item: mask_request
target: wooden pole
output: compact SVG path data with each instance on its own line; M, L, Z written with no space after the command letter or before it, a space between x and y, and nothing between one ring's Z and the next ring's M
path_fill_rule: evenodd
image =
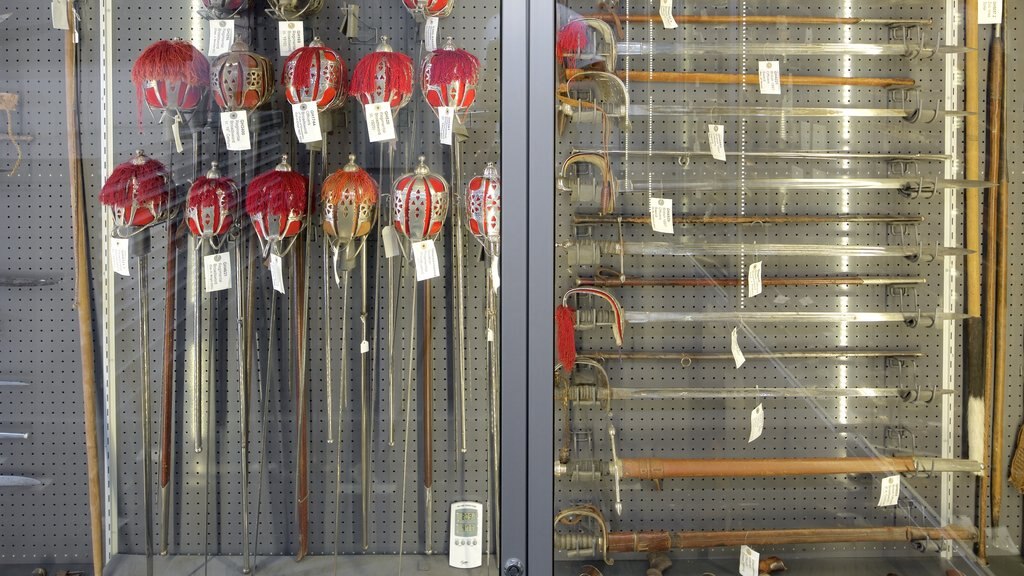
M657 480L679 478L715 478L768 477L802 475L858 474L867 473L892 474L916 472L917 468L914 457L843 457L839 458L714 459L636 458L626 458L615 461L623 479Z
M90 263L87 247L88 228L84 203L80 144L78 96L76 25L75 15L72 4L68 2L68 20L71 28L65 32L65 78L66 126L68 142L68 169L74 255L75 281L75 304L78 314L86 445L86 453L93 573L98 575L103 573L105 553L100 477L98 412L92 302L90 295L89 267Z
M992 465L991 480L991 517L993 526L1000 526L1002 494L1005 481L1003 463L1003 428L1005 417L1007 350L1007 318L1009 268L1008 256L1009 246L1009 187L1006 157L1005 78L1005 46L1001 26L996 26L990 47L989 72L989 107L998 109L999 122L997 136L999 153L998 157L989 156L987 161L997 166L988 173L998 173L997 187L988 193L996 197L995 205L996 249L995 259L996 295L995 337L994 358L992 443L991 456Z
M736 84L759 85L759 74L745 74L694 72L616 72L617 76L624 81L639 82L669 83ZM915 81L911 78L847 77L823 76L803 76L786 74L781 76L781 84L791 86L832 86L894 88L915 86ZM566 78L570 78L586 71L579 69L566 69Z

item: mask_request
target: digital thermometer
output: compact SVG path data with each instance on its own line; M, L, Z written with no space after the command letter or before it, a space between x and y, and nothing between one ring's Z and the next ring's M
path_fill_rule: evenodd
M482 565L483 530L483 505L476 502L456 502L451 505L449 556L449 566L457 568L474 568Z

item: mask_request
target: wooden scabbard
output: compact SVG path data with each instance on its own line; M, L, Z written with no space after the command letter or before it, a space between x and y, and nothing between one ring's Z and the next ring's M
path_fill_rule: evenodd
M174 410L174 349L176 326L178 264L177 259L178 248L183 226L180 223L178 218L170 218L168 222L168 236L166 254L166 277L165 288L166 296L163 339L162 380L160 470L159 483L161 488L166 487L171 480L171 464L174 441L173 434ZM172 189L171 206L176 201Z
M797 475L823 475L868 473L889 474L915 472L916 468L913 457L891 457L869 458L858 457L854 458L795 458L773 459L683 459L661 458L638 458L618 460L622 478L652 480L679 478L726 478L749 477L771 477Z
M677 15L673 17L678 24L726 25L733 24L758 25L855 25L862 22L862 18L802 16L778 15L751 15L747 16L731 15ZM660 16L638 15L591 14L587 18L595 18L608 22L621 22L638 23L661 22Z
M695 72L636 72L616 72L619 78L633 82L678 83L717 84L738 85L759 85L759 74L742 74ZM915 86L915 81L910 78L847 77L822 76L805 76L786 74L781 76L781 84L791 86L832 86L894 88ZM566 78L570 78L585 71L580 69L566 69Z
M706 532L671 532L665 531L643 532L614 532L607 534L608 553L647 552L667 552L673 550L747 545L751 546L869 542L911 542L925 540L947 540L970 541L976 539L976 530L972 527L951 526L931 528L917 527L897 527L767 530Z
M1005 130L1005 48L1003 36L993 34L990 46L988 91L989 122L997 122L994 126L989 126L988 137L996 139L997 155L993 157L990 149L988 174L999 185L987 193L995 196L995 254L993 258L995 273L995 317L990 320L994 325L993 373L991 457L991 526L1000 526L1002 495L1005 482L1003 463L1003 427L1005 416L1007 337L1007 310L1009 230L1009 187L1006 161Z

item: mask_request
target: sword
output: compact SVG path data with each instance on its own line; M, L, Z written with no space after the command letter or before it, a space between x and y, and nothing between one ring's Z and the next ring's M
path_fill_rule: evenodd
M929 19L869 18L783 15L720 15L690 14L674 16L674 20L679 24L723 25L733 24L754 25L778 25L782 26L799 25L819 26L824 25L844 25L849 26L860 25L897 26L932 26L933 20ZM623 15L600 13L585 16L585 18L599 19L608 22L652 23L661 23L661 16L639 15Z
M625 81L635 82L705 84L732 85L759 85L759 74L694 72L646 72L632 71L615 73L619 78ZM780 84L788 86L822 86L896 88L913 88L916 82L911 78L906 78L815 76L807 76L784 74L780 76ZM565 71L567 79L584 72L580 69L570 68Z
M707 277L689 278L629 278L624 275L618 275L611 273L603 274L601 270L596 277L578 277L575 285L582 287L733 287L746 285L746 278L711 278ZM842 277L762 278L761 282L763 286L815 286L881 285L893 286L925 284L928 279L923 277Z
M32 478L23 476L9 475L0 475L0 488L25 488L42 486L42 481Z
M726 156L744 159L791 159L831 161L872 160L892 162L915 162L919 161L940 162L950 160L951 156L943 154L911 154L863 153L839 151L754 151L732 152L727 151ZM638 151L629 150L628 154L651 157L677 157L681 159L699 158L703 159L712 158L711 151L687 150L674 151L670 150ZM625 155L628 151L619 149L609 150L587 149L574 149L571 153L621 155Z
M732 398L898 398L906 402L924 401L929 402L939 396L953 393L953 391L936 389L921 390L900 388L863 387L853 388L817 388L793 387L703 388L599 388L593 385L575 384L569 388L569 400L582 403L604 402L614 400L628 401L633 400L715 399Z
M744 353L744 357L749 361L778 360L823 360L827 359L842 360L879 358L912 359L925 357L924 352L912 350L896 350L824 349L820 350L758 352ZM586 358L605 362L613 360L624 361L675 361L685 368L696 362L732 361L734 356L730 353L704 352L643 352L603 351L585 351Z
M764 215L742 216L720 215L681 215L673 216L673 223L684 225L766 225L795 224L839 224L852 223L895 224L908 225L921 223L925 220L923 216L852 215ZM586 225L640 224L651 225L651 216L636 216L620 214L595 215L589 214L574 214L572 223L577 226Z
M941 55L964 54L972 50L962 46L926 46L922 43L861 43L801 42L699 43L657 42L653 43L631 42L617 42L614 54L596 51L573 53L572 57L590 61L603 61L614 56L678 55L691 56L733 56L756 54L785 57L806 56L865 56L921 58L926 59Z

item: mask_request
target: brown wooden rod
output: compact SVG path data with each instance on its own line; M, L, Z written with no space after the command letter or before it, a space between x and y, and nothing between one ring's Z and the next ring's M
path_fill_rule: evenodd
M644 532L612 532L607 535L608 553L645 552L665 552L675 549L685 549L723 547L745 545L754 546L837 543L880 542L911 542L927 540L937 541L942 540L970 541L976 539L976 531L973 527L959 526L933 527L897 526L862 528L826 528L705 532L670 532L666 531Z
M923 358L925 353L915 350L870 350L834 349L826 350L783 351L769 353L757 352L744 353L746 360L826 359L879 358ZM732 361L735 357L730 353L696 352L633 352L611 351L581 351L578 355L601 361L623 360L628 361L675 361L688 365L694 362L705 361Z
M853 215L789 215L749 216L687 215L673 216L673 223L683 225L704 225L727 224L745 225L766 224L822 224L863 223L903 224L915 224L924 222L924 216ZM573 225L619 224L638 224L649 225L652 220L648 216L602 215L577 214L573 215Z
M745 285L746 280L738 278L643 278L596 277L578 277L577 285L583 287L713 287L732 287ZM923 284L927 282L927 278L913 277L804 277L800 278L762 278L762 286L819 286L866 285Z
M978 8L978 0L966 0L964 4L965 24L965 38L964 45L969 51L964 57L965 93L965 177L969 179L980 178L980 68ZM980 204L980 189L969 188L964 191L964 247L972 252L965 258L965 295L967 314L973 317L981 317L982 313L981 225ZM978 539L975 552L981 562L987 565L987 551L986 536L988 497L988 475L984 474L978 479L979 501L977 508ZM968 361L983 366L965 366L966 386L971 394L971 387L985 389L985 361L982 355L967 355ZM985 344L971 341L978 338L984 339L983 321L975 321L976 327L972 328L969 321L965 328L965 349L982 351ZM983 453L988 453L987 446L981 446Z
M88 223L85 208L80 144L78 92L78 46L75 41L76 32L74 24L65 33L65 87L65 119L68 142L68 171L74 252L75 304L78 316L86 455L93 574L102 574L105 558L102 498L100 484L98 393L96 382L95 349L95 336L93 330L93 313L89 273L90 261L87 246ZM76 22L72 2L67 4L68 22Z
M736 84L759 85L759 74L741 74L698 72L637 72L616 72L619 78L633 82L678 83L721 84ZM913 87L916 82L911 78L845 77L823 76L805 76L786 74L781 76L781 84L792 86L840 86L888 88ZM585 71L578 69L566 69L566 78L570 78Z
M842 25L879 24L883 25L900 24L928 26L932 24L932 20L928 19L905 20L901 19L884 19L779 15L752 15L748 16L728 15L677 15L673 17L678 24L694 24L717 25L739 24L756 25ZM638 15L616 15L604 13L585 16L589 18L595 18L608 22L623 22L638 23L661 22L660 16Z
M625 458L616 461L620 468L621 478L630 479L656 480L678 478L726 478L749 477L772 477L796 475L819 475L872 473L883 474L908 473L917 470L914 457L896 457L796 458L762 459L699 459L667 458Z
M992 466L991 483L992 506L991 517L993 526L1000 526L1003 488L1005 484L1003 465L1003 428L1005 417L1006 386L1008 305L1009 273L1009 183L1007 162L1005 100L1003 93L1005 89L1005 47L1001 26L997 26L991 42L989 66L990 73L989 94L989 107L997 106L1000 111L999 142L999 158L989 157L988 161L997 163L998 185L990 194L996 194L996 227L997 231L995 264L996 270L996 316L994 320L996 326L994 359L992 446Z

